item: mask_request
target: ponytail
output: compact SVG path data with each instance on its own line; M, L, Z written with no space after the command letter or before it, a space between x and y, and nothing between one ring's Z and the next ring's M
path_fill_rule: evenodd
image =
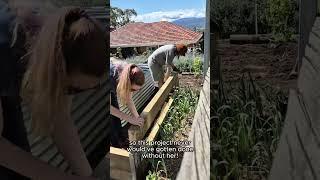
M85 53L86 51L82 45L83 44L93 43L87 41L86 37L92 37L90 33L95 33L96 31L84 28L80 29L74 28L73 31L70 30L73 25L77 26L83 18L88 19L84 12L78 8L62 8L55 14L46 20L33 46L27 69L22 84L22 96L26 99L30 106L33 131L38 134L45 135L50 135L55 128L53 121L58 118L65 117L68 115L65 107L67 99L66 90L67 83L65 84L69 69L75 66L79 69L84 66L91 68L87 71L93 72L92 66L99 67L99 75L102 74L101 65L104 65L104 59L99 59L100 64L92 62L89 67L88 62L84 62L84 59L78 59L79 62L72 61L67 58L74 57L73 54L78 53ZM83 38L77 44L81 52L68 51L72 48L69 45L81 38ZM95 26L93 21L87 20L89 21L81 22L85 27L99 29ZM80 36L71 36L74 34L79 35ZM82 66L80 67L80 62Z
M141 86L144 84L145 80L144 74L143 72L137 65L133 64L129 64L125 66L120 75L118 84L117 89L117 93L120 99L120 102L125 105L127 105L130 98L132 84L135 84Z

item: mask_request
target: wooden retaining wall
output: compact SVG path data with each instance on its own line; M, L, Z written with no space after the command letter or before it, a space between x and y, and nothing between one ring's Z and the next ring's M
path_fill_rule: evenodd
M192 141L190 146L194 148L194 152L185 152L183 158L180 169L178 175L176 179L179 180L210 180L210 66L205 77L203 88L200 94L199 100L194 118L191 131L189 135L189 141Z
M319 101L320 97L320 60L320 17L317 17L310 33L308 41L306 45L301 68L298 80L298 87L290 91L288 107L287 113L277 151L273 163L269 179L271 180L286 179L320 179L320 153L320 118L319 113L320 105Z
M145 139L149 141L153 141L156 137L158 133L160 125L165 119L173 100L169 98L169 94L177 83L178 79L177 74L169 77L167 81L164 84L150 101L144 109L141 114L145 118L145 122L144 126L140 127L132 125L128 131L129 135L129 139L132 141L136 141ZM139 154L137 153L132 153L122 149L111 147L110 153L106 157L110 162L110 175L111 179L119 180L136 179L144 179L143 174L144 167ZM146 134L150 128L150 134Z

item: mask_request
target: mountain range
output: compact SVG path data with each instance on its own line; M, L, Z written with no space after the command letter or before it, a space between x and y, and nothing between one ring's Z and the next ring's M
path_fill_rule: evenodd
M196 28L197 29L204 29L205 27L205 17L199 17L201 18L194 17L190 17L192 18L183 18L172 21L172 23L185 27L189 28L193 30Z

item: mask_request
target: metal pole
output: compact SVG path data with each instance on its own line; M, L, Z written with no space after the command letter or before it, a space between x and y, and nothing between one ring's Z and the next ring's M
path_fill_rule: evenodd
M257 36L258 34L258 20L257 7L257 0L255 0L255 32Z

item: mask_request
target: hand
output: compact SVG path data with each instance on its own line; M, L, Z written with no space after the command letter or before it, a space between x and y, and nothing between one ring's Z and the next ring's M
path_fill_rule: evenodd
M144 121L144 119L140 117L133 117L130 121L130 123L134 125L138 125L140 127L143 125Z

